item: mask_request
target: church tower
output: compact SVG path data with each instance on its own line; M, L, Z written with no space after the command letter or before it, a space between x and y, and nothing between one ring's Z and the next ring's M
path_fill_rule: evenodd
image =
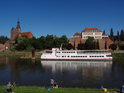
M21 32L20 22L19 17L18 19L16 29L20 30L19 32Z
M15 39L17 34L21 32L20 21L19 19L18 19L16 28L12 28L11 31L11 40L14 40Z

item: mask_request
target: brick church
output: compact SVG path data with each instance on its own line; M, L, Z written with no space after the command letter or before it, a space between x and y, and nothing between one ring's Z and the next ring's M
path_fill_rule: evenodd
M88 38L89 37L94 37L94 40L98 42L99 44L99 48L100 50L105 49L105 43L108 50L109 48L109 46L113 43L111 39L110 39L108 35L104 34L103 33L102 31L97 28L85 28L85 29L81 31L81 33L76 32L73 36L73 37L69 39L69 43L73 45L72 46L75 48L73 49L77 49L79 43L80 44L84 44Z
M34 37L32 33L30 32L21 32L20 21L19 19L18 19L16 28L12 27L12 28L10 32L10 40L8 40L5 44L5 45L7 49L11 49L13 44L14 44L16 38L18 37L22 37L23 36L27 38L29 38L29 39Z
M28 38L33 38L33 34L30 32L21 32L20 21L18 19L16 28L13 27L11 30L11 35L10 39L13 40L18 37L24 36Z

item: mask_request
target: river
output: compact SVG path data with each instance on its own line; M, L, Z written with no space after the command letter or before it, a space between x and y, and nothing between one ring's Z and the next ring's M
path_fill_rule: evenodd
M74 87L93 88L98 88L102 85L108 88L118 88L122 85L124 84L124 65L123 60L115 60L107 62L101 61L78 61L79 62L74 61L70 62L72 61L45 61L26 59L21 59L14 57L0 57L0 85L6 85L8 81L15 82L16 82L17 85L36 86L50 86L50 79L54 79L57 84L61 87Z

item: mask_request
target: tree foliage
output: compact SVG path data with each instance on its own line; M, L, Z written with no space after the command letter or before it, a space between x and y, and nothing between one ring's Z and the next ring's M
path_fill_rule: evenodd
M16 50L29 50L33 48L37 49L37 50L52 49L54 47L60 47L61 45L62 44L63 44L63 48L66 48L68 41L67 43L68 40L66 36L64 35L60 37L59 37L52 35L47 35L46 37L44 36L38 37L40 38L35 38L35 37L31 39L29 39L25 37L20 37L16 38L15 42L15 46L14 44Z
M73 49L73 48L72 44L68 43L70 44L67 44L66 49L71 50L69 49Z
M80 43L80 45L79 43L77 49L80 50L85 50L86 46L85 48L85 44Z
M114 35L113 28L111 28L110 32L110 36L109 36L112 41L114 41Z
M95 47L96 44L93 37L88 37L88 38L85 43L85 46L87 50L91 50L96 48Z
M113 51L117 49L117 45L116 44L112 44L108 47L113 50Z
M120 50L124 50L124 43L120 43L118 44L117 44Z
M124 30L121 30L120 36L120 40L123 41L124 41Z
M10 39L6 36L0 36L0 44L3 44L8 40Z

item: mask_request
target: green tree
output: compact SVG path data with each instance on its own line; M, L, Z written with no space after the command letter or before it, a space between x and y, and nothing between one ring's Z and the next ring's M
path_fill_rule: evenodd
M113 50L113 51L117 49L117 45L116 44L112 44L108 47Z
M60 45L63 44L63 48L65 49L68 43L68 37L67 39L66 35L62 35L59 39L59 40Z
M30 50L32 47L30 41L30 39L24 37L21 37L17 38L17 43L15 45L15 49L20 51L23 50Z
M31 46L35 49L39 50L40 48L41 50L40 44L38 40L38 38L37 40L34 36L32 39L30 39Z
M87 50L90 50L95 49L95 45L94 38L92 37L88 37L88 38L85 43L85 46Z
M80 43L80 45L79 43L77 49L80 50L85 50L85 44Z
M54 39L57 38L53 35L47 35L45 39L45 48L48 49L52 49L53 46L54 48Z
M43 36L42 36L37 39L37 40L39 44L39 49L41 50L45 49L46 38Z
M67 44L66 49L71 50L69 49L73 49L73 48L72 44L68 43L70 44Z
M32 48L34 48L38 50L51 49L54 47L58 47L58 49L61 45L62 43L63 47L63 48L67 48L66 47L68 43L68 40L66 36L64 35L60 37L58 37L54 35L47 35L46 37L44 36L38 37L40 38L35 38L35 37L31 39L29 39L26 37L25 36L16 38L15 40L15 44L14 45L16 50L26 50Z
M119 43L118 46L120 50L124 50L124 43Z
M124 41L124 30L122 28L120 35L120 40L123 41Z
M6 36L2 36L1 34L0 39L0 44L3 44L8 40L10 39Z
M114 35L113 28L111 28L110 32L110 36L109 36L112 41L114 41Z
M118 30L117 32L117 41L121 40L120 39L120 35Z

